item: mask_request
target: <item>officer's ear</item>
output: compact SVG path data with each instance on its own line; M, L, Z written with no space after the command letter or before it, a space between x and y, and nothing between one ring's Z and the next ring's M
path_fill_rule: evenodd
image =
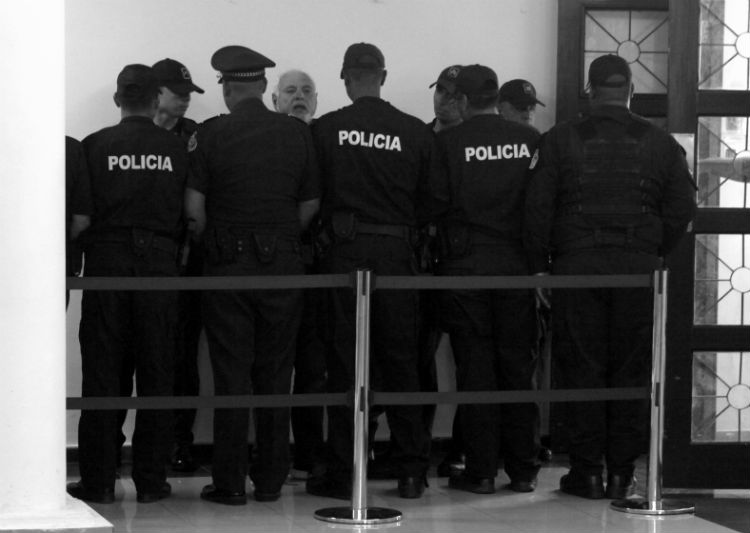
M120 108L121 106L117 93L114 93L113 95L113 99L115 104L117 108Z
M261 88L261 94L263 94L266 92L267 86L268 84L267 79L263 78Z
M387 75L387 70L383 70L382 73L381 81L380 85L383 86L385 82Z
M458 92L460 93L456 93L456 97L455 99L458 111L463 120L467 119L468 99L465 94Z

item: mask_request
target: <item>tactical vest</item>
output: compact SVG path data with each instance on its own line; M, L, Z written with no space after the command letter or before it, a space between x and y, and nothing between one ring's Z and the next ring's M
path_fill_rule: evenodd
M574 174L563 181L558 210L561 220L558 236L558 248L566 250L604 246L617 246L639 250L649 253L656 253L661 240L661 225L659 217L660 180L649 168L651 161L647 156L646 135L649 129L649 124L634 120L627 127L624 135L607 136L598 131L594 120L588 118L574 126L574 132L579 138L582 155L580 166Z

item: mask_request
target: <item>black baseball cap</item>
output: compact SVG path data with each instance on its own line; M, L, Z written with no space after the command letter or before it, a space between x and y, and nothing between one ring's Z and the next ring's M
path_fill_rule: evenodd
M468 96L497 96L498 92L498 82L496 73L490 68L486 66L476 64L462 67L457 76L455 84L456 90Z
M252 82L265 79L265 69L276 66L275 62L261 54L244 46L236 45L231 45L220 48L212 55L211 62L212 67L220 72L219 83L226 81Z
M453 65L446 68L441 72L436 81L429 85L429 88L439 85L445 88L451 93L455 91L456 85L456 80L462 67L459 65Z
M184 95L194 91L201 94L205 91L193 83L190 73L186 67L181 63L168 57L155 63L152 68L160 86L165 86L173 92L177 94Z
M375 45L362 42L350 45L347 49L345 53L340 77L343 79L344 69L354 68L375 70L385 68L385 60L383 54Z
M538 105L545 106L537 97L536 91L534 87L529 81L522 79L515 79L507 82L502 85L499 90L499 102L507 101L515 107L525 108L531 105L540 104Z
M140 64L129 64L124 67L117 77L117 90L116 94L120 97L130 99L140 98L150 94L157 95L159 86L152 68L146 65Z
M590 64L588 77L590 86L615 88L627 86L631 83L632 77L632 73L628 63L625 59L620 56L611 54L598 57Z

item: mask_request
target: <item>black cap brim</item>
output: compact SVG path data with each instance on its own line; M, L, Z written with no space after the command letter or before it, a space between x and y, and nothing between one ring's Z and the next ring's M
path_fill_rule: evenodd
M196 85L192 83L164 83L163 85L169 89L176 94L184 95L192 92L196 92L202 95L205 91Z

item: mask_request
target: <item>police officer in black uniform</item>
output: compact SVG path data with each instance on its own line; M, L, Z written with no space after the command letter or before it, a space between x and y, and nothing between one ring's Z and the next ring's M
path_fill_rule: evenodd
M422 212L429 195L429 161L433 142L423 122L398 110L380 98L380 89L386 77L384 56L373 44L358 43L350 46L345 53L341 75L353 104L319 118L312 127L324 182L321 215L333 243L324 262L324 268L333 273L347 273L359 269L371 269L378 275L410 275L415 273L411 240L417 227L427 216ZM417 347L417 294L414 290L374 293L372 317L372 359L371 372L373 388L395 392L420 390ZM396 406L386 408L389 427L397 442L399 474L398 488L401 497L416 498L422 495L425 485L425 473L429 464L429 435L422 421L422 406ZM312 494L349 499L351 491L351 469L353 449L351 411L343 407L329 408L329 442L332 457L325 476L308 479L307 491ZM337 290L333 295L333 355L328 362L330 390L348 391L353 387L355 336L355 294L350 290Z
M182 142L153 123L157 103L158 85L150 66L127 65L119 75L114 99L122 114L121 123L88 136L83 142L90 173L94 210L85 245L85 276L149 277L177 275L176 255L188 163L187 153ZM120 396L123 364L131 357L134 362L138 394L148 396L172 396L177 292L84 291L79 335L81 346L84 397ZM76 498L102 503L112 503L116 471L116 452L117 412L109 410L99 411L82 410L79 426L79 458L81 482L68 484L68 492ZM172 415L170 410L143 410L137 412L133 440L133 477L139 502L154 502L171 494L165 468L170 453Z
M455 86L457 77L461 69L461 65L452 65L442 70L437 79L429 87L434 88L433 97L433 106L435 117L428 125L431 131L436 134L460 124L462 120L456 100ZM420 352L422 361L426 361L429 353L434 365L435 355L441 334L439 323L439 302L437 298L437 294L432 291L425 291L420 295L421 313L423 327L420 331ZM437 467L437 476L442 477L448 477L453 470L461 470L465 468L464 441L461 431L460 414L462 406L458 405L454 414L451 437L446 455ZM435 390L437 390L437 378L435 374Z
M186 195L186 215L196 220L198 234L203 234L206 250L205 274L209 276L271 275L304 275L299 239L301 231L319 209L319 185L317 164L308 125L296 119L268 110L261 99L267 85L264 69L275 65L271 60L243 46L226 46L214 53L210 64L221 73L222 94L230 113L205 122L199 130L197 146L191 154L192 171ZM204 291L203 316L214 378L215 395L288 394L303 299L301 290L221 291ZM245 480L248 470L248 409L216 409L214 419L213 483L204 488L200 498L229 505L245 505ZM264 408L255 410L257 459L248 472L255 487L254 498L259 501L276 501L289 469L289 408Z
M526 200L525 239L535 273L550 272L557 274L593 275L608 274L645 274L657 269L684 233L695 211L694 187L682 149L671 136L628 110L633 88L629 64L620 56L608 55L594 59L589 68L590 110L579 118L559 124L548 132L541 147L541 163L530 184ZM647 387L651 356L652 300L650 288L554 290L552 308L553 352L562 388ZM587 498L625 498L635 490L634 462L642 450L646 423L644 401L574 403L568 413L570 472L560 479L561 491ZM606 492L603 483L604 466L607 470Z
M154 120L156 124L182 139L188 152L196 147L198 123L184 116L191 101L191 92L203 94L204 90L195 84L188 69L181 63L168 57L152 65L159 84L159 107ZM182 291L179 297L179 326L175 367L175 396L198 396L200 389L198 362L199 339L203 326L200 311L200 291ZM175 410L175 447L171 459L172 470L183 472L192 472L198 468L191 449L194 439L192 430L196 415L196 409ZM191 227L186 223L181 242L184 248L181 260L181 273L186 276L202 276L203 260L203 251L198 243L191 239Z
M463 123L438 135L436 171L447 174L450 184L450 208L438 224L441 247L440 275L527 275L528 269L521 241L521 223L524 195L529 169L534 165L539 135L533 128L505 120L498 115L495 106L498 93L497 77L493 69L480 65L463 66L456 80L457 99ZM532 351L535 332L534 298L531 290L461 290L442 292L441 321L450 337L455 359L458 390L530 390L534 366ZM538 410L534 403L491 405L464 405L460 418L466 451L466 471L451 473L449 487L481 494L494 493L498 463L498 450L502 441L505 456L504 467L511 481L509 488L520 493L535 490L539 462L537 457L539 446Z
M81 142L71 137L65 136L66 164L65 184L66 188L66 212L67 230L66 253L66 276L78 276L82 267L82 252L77 239L90 225L90 217L93 209L90 186L90 178ZM66 291L66 308L69 301L69 291Z

